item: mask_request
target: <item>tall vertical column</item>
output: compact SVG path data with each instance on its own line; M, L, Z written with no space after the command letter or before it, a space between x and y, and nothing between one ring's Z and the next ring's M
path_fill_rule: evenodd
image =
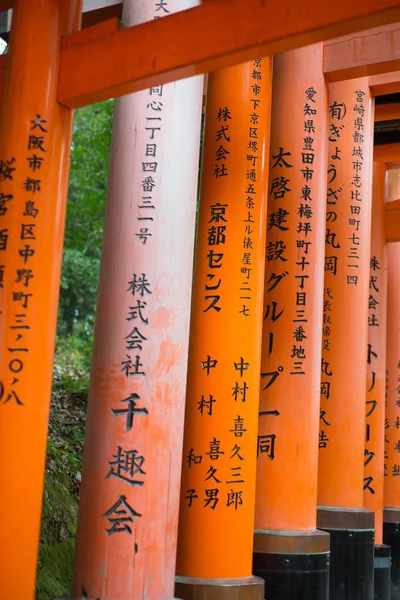
M386 164L374 162L373 166L372 215L368 311L367 385L364 461L364 507L375 513L375 526L374 597L378 600L390 600L390 547L382 544L383 526L384 441L385 433L386 340L387 288L387 264L385 226L385 205L388 189L388 170Z
M171 600L174 594L174 585L189 328L203 79L199 77L150 89L116 100L97 310L78 522L73 598L135 600ZM161 17L194 4L193 0L126 0L123 7L123 25L129 26Z
M400 241L387 244L388 262L387 332L386 385L385 457L383 536L384 543L391 546L392 563L391 576L391 596L392 600L398 599L400 592L400 273L399 269L400 261ZM400 169L389 170L389 201L400 200Z
M326 88L322 70L323 44L318 44L276 56L274 60L267 232L266 270L264 286L264 312L261 375L261 398L259 420L254 556L253 571L266 579L266 600L294 597L308 599L328 599L329 569L329 534L316 530L316 523L322 327L322 304L324 281L325 199L326 187L326 139L327 107Z
M370 95L367 78L330 85L329 91L328 175L325 250L325 287L324 292L320 435L319 440L318 516L317 525L331 534L331 560L330 593L335 600L373 600L373 560L374 514L363 507L366 374L371 219L373 127L373 102Z
M71 136L72 112L56 104L61 36L78 30L82 3L78 0L65 3L60 0L15 0L11 42L7 60L6 84L1 109L0 132L0 448L1 479L0 544L3 550L0 568L0 597L32 600L34 595L44 477L46 445L55 340Z
M191 330L178 547L176 596L184 599L229 597L264 600L264 587L261 579L252 577L252 566L259 390L259 374L261 353L262 294L264 269L267 174L266 161L268 156L271 73L270 59L258 59L250 63L213 73L209 77L202 179Z

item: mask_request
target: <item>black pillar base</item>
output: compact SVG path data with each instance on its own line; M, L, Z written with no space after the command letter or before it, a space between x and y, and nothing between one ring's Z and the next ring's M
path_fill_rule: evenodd
M260 531L256 530L254 539L253 570L254 575L265 579L265 600L329 600L329 535L317 530L308 532Z
M391 600L390 595L391 591L391 548L387 545L376 545L374 548L374 600Z
M391 600L397 600L400 598L400 509L385 509L383 517L383 542L391 547Z
M330 597L333 600L374 600L374 513L364 509L350 509L339 507L319 507L317 513L317 527L331 534L331 541Z

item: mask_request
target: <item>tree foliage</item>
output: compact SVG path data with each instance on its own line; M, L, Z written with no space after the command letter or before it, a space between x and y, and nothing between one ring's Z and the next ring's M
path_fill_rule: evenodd
M111 140L114 101L109 101L76 110L74 122L67 210L63 264L61 282L58 328L59 336L91 337L93 328L103 229L103 222L107 185L107 178Z

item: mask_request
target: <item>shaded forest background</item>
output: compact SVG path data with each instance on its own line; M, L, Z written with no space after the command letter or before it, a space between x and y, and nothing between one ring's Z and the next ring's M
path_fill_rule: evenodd
M96 301L97 288L101 251L114 101L105 102L75 111L72 147L66 225L53 382L51 413L47 451L46 474L37 583L37 600L48 600L68 595L71 589L78 499L81 476L82 456Z

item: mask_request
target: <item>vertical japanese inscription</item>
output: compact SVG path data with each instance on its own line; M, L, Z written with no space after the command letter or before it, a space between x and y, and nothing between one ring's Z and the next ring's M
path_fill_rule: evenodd
M124 341L125 351L120 361L120 372L132 385L132 392L126 397L121 398L119 404L111 409L111 416L123 420L128 442L126 449L118 445L109 460L105 479L118 479L121 483L121 492L113 504L103 515L107 522L105 530L108 536L119 533L132 534L134 520L143 516L130 505L123 489L140 488L145 484L145 458L140 451L140 442L135 442L134 430L137 419L146 419L149 415L145 400L141 398L135 389L135 383L146 377L146 368L142 356L143 349L149 339L148 303L152 296L154 283L150 282L146 273L133 273L127 283L126 292L129 296L129 305L125 320L129 326ZM137 207L137 223L135 235L144 247L153 236L152 225L156 219L158 191L160 184L160 163L164 105L163 101L164 85L150 87L142 96L145 104L144 135L145 141L141 157L141 170L140 195ZM153 20L171 14L167 0L156 0L153 9Z
M12 342L9 347L5 349L9 356L8 369L5 380L0 382L0 400L5 404L12 402L19 406L24 406L24 401L18 390L18 384L23 373L25 365L25 360L30 351L29 344L30 318L34 301L34 296L30 290L30 283L35 278L34 261L36 246L39 208L42 189L41 172L45 162L46 154L47 121L39 114L35 114L30 121L26 143L27 154L26 163L20 166L21 177L17 177L17 164L15 158L11 158L0 161L0 179L3 183L3 191L0 195L0 263L2 263L1 254L7 250L7 245L10 232L6 229L1 227L1 218L6 215L10 202L14 201L14 196L6 188L7 182L17 182L21 184L21 192L24 196L21 209L19 231L15 232L19 240L17 252L17 264L15 272L12 276L11 298L13 307L10 328ZM0 264L0 287L2 287L6 268L5 264Z
M220 191L237 174L234 170L238 152L237 145L240 141L235 138L235 120L240 118L228 103L221 102L210 116L210 141L214 144L209 176L212 181L212 200L207 207L207 234L206 253L201 260L205 261L205 274L203 311L206 320L224 314L231 299L224 296L224 281L231 255L240 256L237 297L239 318L247 319L254 315L254 305L257 300L253 292L252 282L254 267L253 262L259 235L259 196L258 186L262 184L261 177L264 127L260 123L263 104L263 74L262 59L256 59L251 65L246 113L247 124L246 157L239 206L234 208L230 203L218 200ZM209 349L195 367L203 377L208 389L201 392L196 399L196 412L198 417L215 425L215 435L211 435L204 448L189 447L183 460L187 469L200 471L203 485L182 490L182 500L189 509L198 506L211 511L226 509L238 511L246 502L245 476L246 452L242 448L241 442L248 434L245 415L248 406L257 390L248 381L253 378L251 361L239 352L229 364ZM226 381L226 393L233 410L232 418L226 419L227 432L218 437L217 412L225 400L212 391L213 385L222 378ZM229 224L233 210L241 215L242 233L240 240L230 235ZM267 451L265 443L262 452Z

